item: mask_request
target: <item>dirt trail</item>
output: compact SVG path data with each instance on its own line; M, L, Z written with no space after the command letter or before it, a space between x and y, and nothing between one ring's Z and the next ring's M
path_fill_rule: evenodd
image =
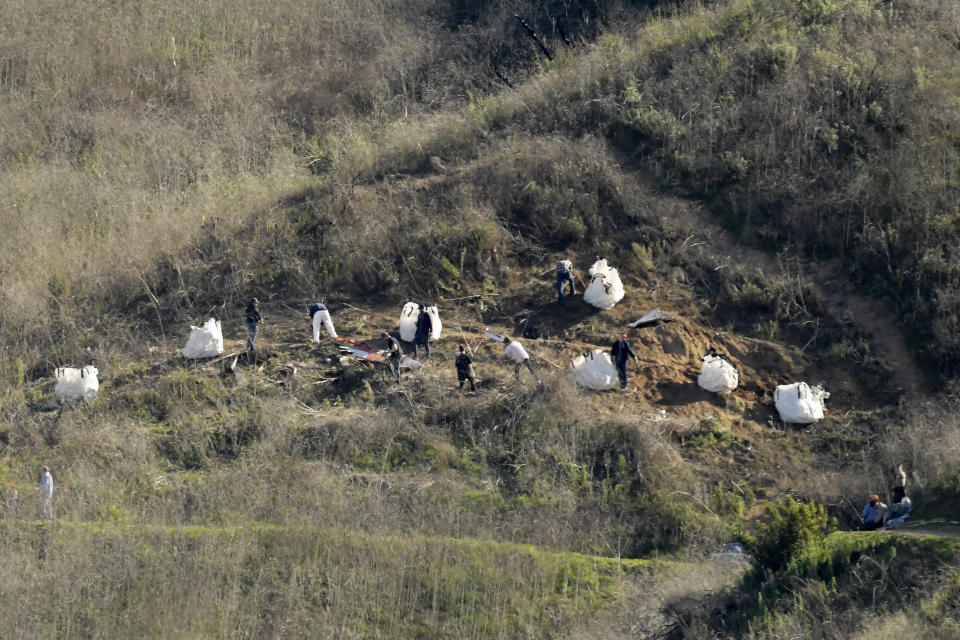
M918 523L914 525L908 524L891 531L894 533L902 534L929 535L956 539L960 539L960 523L948 522L931 522L927 523Z
M873 354L881 358L890 370L893 383L906 394L926 393L933 389L933 381L917 364L907 346L900 326L900 322L883 301L872 298L858 291L841 271L842 267L838 260L817 263L803 262L799 275L803 278L812 281L820 292L828 315L842 322L848 322L868 335ZM769 274L776 274L783 269L771 255L737 242L715 222L707 212L697 209L696 214L704 228L712 230L707 236L721 255L727 254L737 263L761 270Z
M841 321L846 320L869 335L873 353L881 357L890 369L893 382L906 394L932 392L934 380L918 366L906 344L899 321L884 302L870 297L858 291L843 271L839 259L821 262L802 261L799 271L800 277L813 282L822 294L828 314ZM694 223L691 229L695 231L688 239L690 248L699 247L696 251L717 261L717 269L735 265L759 270L767 274L778 274L784 269L773 254L750 246L723 228L709 210L693 201L677 200L688 205L679 209ZM649 176L623 156L618 156L625 172L652 191L657 190Z
M894 382L907 394L925 393L933 387L930 378L917 364L905 343L898 319L882 302L868 298L856 291L846 278L837 274L836 269L828 264L815 269L815 276L822 292L825 305L830 314L843 321L848 321L869 335L875 355L883 359L890 368Z

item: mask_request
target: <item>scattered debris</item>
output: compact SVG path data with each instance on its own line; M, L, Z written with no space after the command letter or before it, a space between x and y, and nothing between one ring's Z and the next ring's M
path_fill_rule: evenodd
M339 360L341 365L346 366L353 362L363 362L387 365L389 359L384 350L372 344L347 338L335 338L331 341L337 345L341 353ZM417 369L422 368L422 363L407 356L401 356L400 366L404 368Z
M331 341L337 345L342 354L347 354L361 360L366 360L379 363L386 363L387 358L379 352L382 351L375 345L369 343L358 341L348 338L335 338Z

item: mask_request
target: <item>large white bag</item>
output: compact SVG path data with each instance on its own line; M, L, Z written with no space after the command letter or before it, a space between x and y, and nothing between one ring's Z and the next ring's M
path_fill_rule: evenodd
M574 372L576 381L583 386L595 390L610 390L616 388L618 381L617 372L608 353L602 349L594 349L594 350L571 360L570 365Z
M698 385L705 390L716 393L729 393L736 389L739 381L738 373L733 365L727 360L718 356L706 355L703 359L702 371L698 378Z
M81 369L64 367L55 369L55 376L56 382L54 390L55 399L58 403L77 401L84 399L91 399L97 396L99 386L98 375L98 369L92 366L86 366Z
M774 393L775 404L783 423L793 423L808 424L816 422L824 417L824 401L830 394L826 392L819 386L811 388L806 382L778 386Z
M408 342L412 342L416 334L416 325L419 314L419 305L413 302L409 302L404 305L400 318L399 331L401 340ZM442 328L442 324L439 317L437 306L429 306L426 310L431 319L431 333L428 341L434 341L440 338Z
M220 322L211 317L202 327L192 326L190 336L186 345L182 351L184 357L192 359L215 357L224 351L223 339Z
M609 310L624 297L624 288L616 269L608 266L606 259L600 259L589 269L590 283L584 293L583 298L587 303L604 310Z

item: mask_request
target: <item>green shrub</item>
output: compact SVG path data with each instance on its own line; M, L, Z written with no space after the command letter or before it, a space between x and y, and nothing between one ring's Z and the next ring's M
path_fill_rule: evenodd
M827 20L833 16L838 10L837 4L831 0L796 0L798 15L801 21L807 24L822 22Z
M9 384L13 387L18 387L23 384L25 377L25 365L23 359L20 357L7 359L6 364L6 377Z
M675 139L684 133L684 129L675 116L671 113L652 106L640 106L629 112L625 120L626 124L642 137L658 144L663 145Z
M789 496L778 504L768 504L754 535L745 534L744 539L754 558L756 569L761 571L780 572L787 568L802 553L814 547L827 534L836 528L836 521L827 517L822 505L815 502L801 503Z

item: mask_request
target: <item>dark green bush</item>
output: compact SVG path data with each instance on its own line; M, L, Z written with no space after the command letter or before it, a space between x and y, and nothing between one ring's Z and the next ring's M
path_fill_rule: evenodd
M780 572L787 568L800 554L816 545L822 538L836 527L836 520L828 518L822 505L815 502L804 503L796 501L789 496L778 504L768 504L763 518L758 524L756 534L744 534L744 540L754 558L756 569L760 571Z

